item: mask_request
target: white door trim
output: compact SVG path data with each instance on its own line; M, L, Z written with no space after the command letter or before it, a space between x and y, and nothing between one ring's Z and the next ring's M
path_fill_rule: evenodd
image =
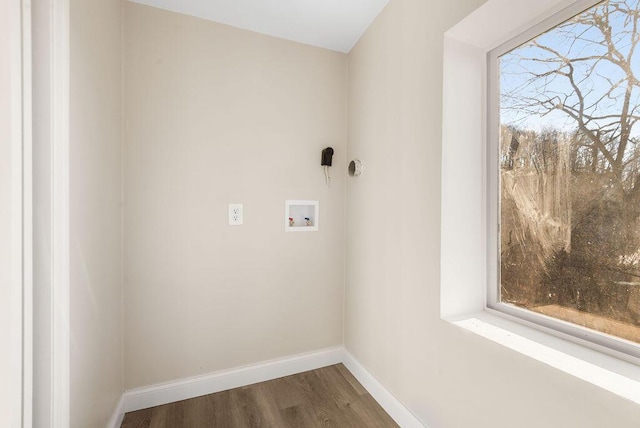
M51 126L52 186L51 199L52 221L52 343L53 374L52 385L52 427L57 428L70 427L70 258L69 254L70 248L69 170L70 166L69 149L70 136L69 119L70 64L69 59L70 42L69 33L70 27L69 0L52 0L51 31L51 73L51 104L52 121Z
M23 138L22 67L22 1L12 0L7 3L9 33L8 48L9 79L10 147L10 177L8 221L10 225L9 274L8 295L10 300L8 338L8 368L5 391L9 394L5 399L0 420L13 426L22 426L23 418L23 278L23 205L22 183L23 165Z
M32 75L31 48L32 44L31 31L31 0L21 0L21 65L22 139L22 174L21 178L22 204L22 231L21 235L22 245L22 318L23 322L22 329L22 424L23 428L31 428L33 416L33 256L33 241L32 200L33 194L32 177Z

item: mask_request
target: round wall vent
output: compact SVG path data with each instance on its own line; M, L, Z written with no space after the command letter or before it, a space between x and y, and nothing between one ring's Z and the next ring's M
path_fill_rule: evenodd
M353 159L349 164L348 170L349 176L356 177L361 175L363 170L363 166L361 161L356 159Z

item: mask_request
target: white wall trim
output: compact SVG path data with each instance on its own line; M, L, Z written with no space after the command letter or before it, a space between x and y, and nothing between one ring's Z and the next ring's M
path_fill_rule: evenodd
M107 428L120 428L122 424L124 417L125 413L124 408L124 393L120 398L112 415L108 423Z
M345 366L381 406L394 420L400 427L407 428L425 428L426 426L400 401L377 380L370 372L345 349L343 363Z
M126 391L123 395L124 400L123 411L128 412L196 397L295 374L343 362L343 347L334 347L314 352L306 353L245 366L229 370L225 370L195 377Z
M125 413L218 392L270 380L340 363L343 363L346 367L390 416L403 428L425 428L424 424L390 392L342 346L321 350L268 361L190 378L125 391L118 403L109 422L108 428L119 428L122 423Z

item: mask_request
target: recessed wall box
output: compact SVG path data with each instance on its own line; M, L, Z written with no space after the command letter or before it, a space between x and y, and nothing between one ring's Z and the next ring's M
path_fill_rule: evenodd
M317 231L319 222L319 201L303 200L285 200L285 210L284 223L285 231L290 232Z

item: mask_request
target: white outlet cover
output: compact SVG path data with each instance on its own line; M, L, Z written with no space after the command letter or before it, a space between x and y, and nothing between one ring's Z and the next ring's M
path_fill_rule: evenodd
M237 226L243 224L243 204L229 204L229 225Z

